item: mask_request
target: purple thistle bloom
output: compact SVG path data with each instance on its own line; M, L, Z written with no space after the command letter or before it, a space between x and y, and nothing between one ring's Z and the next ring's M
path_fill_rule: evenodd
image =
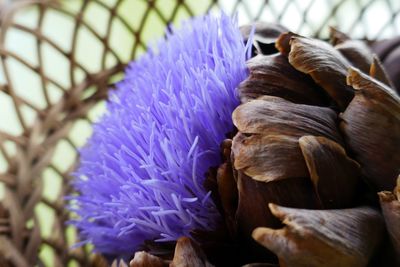
M157 47L127 67L124 79L110 95L106 113L94 127L94 134L80 153L80 166L76 172L74 185L80 195L72 198L79 218L72 223L78 227L83 242L93 243L97 252L120 257L133 254L146 240L173 241L182 236L189 236L192 230L214 230L221 221L220 215L208 192L202 186L209 168L220 164L220 144L233 129L231 113L239 103L236 88L248 75L245 63L249 49L244 44L235 20L221 13L218 17L210 15L193 19L160 42Z

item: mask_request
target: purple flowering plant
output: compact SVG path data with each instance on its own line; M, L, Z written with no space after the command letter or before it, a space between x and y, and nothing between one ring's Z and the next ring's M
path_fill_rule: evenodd
M174 241L182 236L190 236L193 230L211 231L216 229L222 218L204 185L205 175L209 168L220 165L220 144L233 129L231 114L239 102L235 87L249 75L245 63L251 49L244 44L236 20L222 14L195 18L187 22L178 30L174 30L155 47L136 61L130 63L126 69L124 78L110 94L105 115L93 127L93 134L80 153L80 164L74 175L74 186L79 195L73 197L71 208L79 217L72 222L78 229L83 243L92 243L97 252L118 257L123 257L137 251L146 240L162 241Z

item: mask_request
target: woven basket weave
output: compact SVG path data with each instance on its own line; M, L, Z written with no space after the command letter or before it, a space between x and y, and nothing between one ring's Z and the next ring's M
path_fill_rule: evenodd
M66 212L64 196L71 192L69 174L75 166L77 147L81 146L90 132L90 123L101 111L101 105L113 83L120 78L125 64L145 50L149 40L162 35L163 28L172 22L208 11L222 9L231 14L238 12L239 22L246 22L259 19L270 21L281 22L293 30L305 34L325 38L327 33L327 26L332 24L354 35L371 39L394 35L400 33L400 2L396 0L362 1L345 0L337 1L292 1L213 1L193 1L88 0L56 1L29 0L25 1L6 1L0 9L0 217L0 266L91 266L90 248L69 249L76 240L75 230L65 223L70 215ZM23 42L32 43L28 52ZM372 19L380 15L379 23ZM58 30L53 24L61 25Z

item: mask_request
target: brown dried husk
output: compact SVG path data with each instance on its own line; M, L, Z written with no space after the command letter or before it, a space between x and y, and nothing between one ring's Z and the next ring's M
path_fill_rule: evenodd
M378 193L382 210L386 225L395 253L397 264L400 264L400 174L397 179L397 184L393 192L387 191L383 191Z
M289 64L287 57L277 53L272 55L258 55L249 60L247 64L250 73L248 78L240 84L238 89L240 98L242 103L252 100L265 95L280 97L295 103L323 106L327 106L329 104L329 100L321 88L315 84L309 76L298 71Z
M347 208L353 206L355 202L356 192L356 188L359 182L360 174L360 168L358 163L347 156L344 148L337 143L324 137L304 136L299 139L300 147L306 162L311 180L312 181L316 192L321 203L324 208L329 209Z
M169 266L168 262L158 257L144 251L140 251L135 253L134 257L131 261L129 266L132 267L167 267Z
M276 97L264 96L265 97L245 103L236 108L232 115L234 124L237 128L239 132L234 138L232 144L232 150L235 159L233 163L235 169L243 171L247 175L258 181L271 181L294 177L308 177L308 171L298 143L299 138L306 135L324 136L342 145L343 142L338 132L336 123L337 119L337 114L332 110L328 108L297 104Z
M288 56L290 64L298 70L310 75L316 83L320 85L337 104L340 110L344 110L350 102L354 94L352 88L346 84L346 80L347 70L351 65L347 59L337 50L327 43L319 40L298 36L292 36L290 39L290 52Z
M172 267L190 267L194 266L205 267L213 267L213 265L209 263L204 253L201 249L199 245L194 242L194 241L187 237L182 237L178 239L175 249L174 256L172 261L169 266Z
M371 48L378 56L382 62L386 70L389 77L394 84L393 88L397 90L397 93L400 93L400 59L399 61L400 55L400 37L396 37L394 38L372 42Z
M381 216L379 212L369 207L361 207L349 209L333 210L311 210L288 208L270 204L269 207L274 215L278 217L286 226L282 229L258 228L254 230L253 235L254 239L264 246L273 251L278 255L281 265L287 267L335 267L339 266L344 267L362 267L367 265L372 255L382 239L384 228L384 224Z
M346 143L353 153L356 160L361 164L362 172L376 191L389 190L394 188L400 165L400 97L391 89L382 83L355 69L350 69L347 79L348 84L352 86L355 90L356 94L354 98L342 115L341 128L345 137Z
M330 29L330 35L331 41L335 49L339 51L353 66L359 69L364 73L368 73L371 65L373 62L373 53L369 47L364 41L360 40L356 40L352 39L344 33L332 27Z
M370 67L369 74L371 77L376 79L382 82L387 85L387 86L393 90L395 90L395 87L392 81L389 77L386 71L379 58L375 55L373 57L373 61Z

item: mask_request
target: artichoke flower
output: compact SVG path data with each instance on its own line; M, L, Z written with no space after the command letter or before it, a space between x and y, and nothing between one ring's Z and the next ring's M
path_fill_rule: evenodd
M85 242L92 242L98 252L118 258L130 259L130 266L279 266L294 267L373 266L377 263L395 267L400 261L400 207L399 203L400 143L400 98L395 88L398 82L381 61L381 54L375 55L367 42L354 39L331 27L331 43L298 35L279 25L258 23L240 28L224 14L218 19L208 15L171 34L153 51L128 67L125 78L110 97L109 112L94 128L94 135L81 153L82 158L75 185L80 193L75 199L79 218L75 222ZM157 251L146 245L150 241L157 243Z

